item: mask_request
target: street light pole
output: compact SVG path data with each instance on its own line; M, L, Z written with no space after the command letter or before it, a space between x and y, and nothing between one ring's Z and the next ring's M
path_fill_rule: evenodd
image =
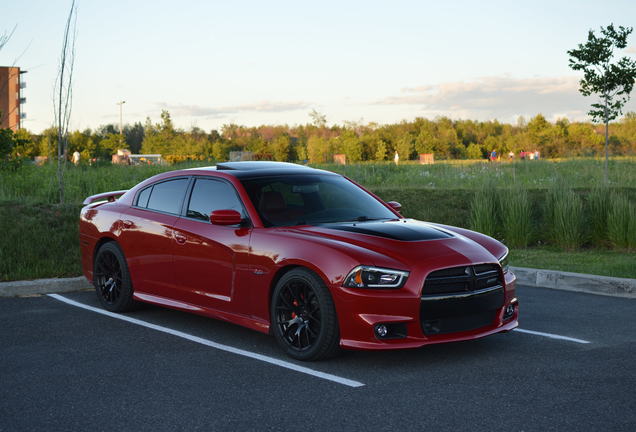
M120 144L123 144L123 135L122 108L123 104L127 101L123 101L123 100L115 104L119 105L120 115L119 129L120 137Z

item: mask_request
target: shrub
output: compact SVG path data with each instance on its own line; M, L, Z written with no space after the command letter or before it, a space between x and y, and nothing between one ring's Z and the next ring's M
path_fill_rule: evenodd
M623 194L614 193L609 200L609 210L607 218L607 232L609 240L615 248L628 249L632 249L636 248L636 207L630 203L627 197Z
M609 203L609 192L607 188L601 187L595 187L590 191L588 201L588 219L589 239L592 245L597 246L603 245L607 240L607 218Z
M520 247L524 248L528 246L532 235L531 210L528 194L524 189L518 188L503 190L500 196L500 203L501 229L504 242L510 247Z
M561 188L556 188L551 190L548 194L546 202L546 225L551 235L551 239L554 244L565 249L571 250L580 247L583 242L583 235L584 219L583 204L581 199L576 193L569 189Z
M492 188L487 188L477 192L474 196L471 203L470 222L470 227L474 230L490 236L494 236L496 232L496 206L497 204L495 190Z

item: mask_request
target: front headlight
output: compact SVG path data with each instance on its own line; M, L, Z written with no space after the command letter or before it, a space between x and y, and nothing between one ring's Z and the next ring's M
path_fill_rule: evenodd
M345 279L344 286L350 288L394 289L398 289L405 285L410 272L367 266L358 266L349 273Z
M509 269L508 256L508 250L503 256L499 258L499 262L502 268L504 274L508 273Z

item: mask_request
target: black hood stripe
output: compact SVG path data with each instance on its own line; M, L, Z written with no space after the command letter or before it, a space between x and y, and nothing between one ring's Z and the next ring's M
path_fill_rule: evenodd
M425 224L415 223L410 223L402 221L386 221L382 222L367 222L345 223L323 225L322 227L325 228L363 234L403 241L412 241L435 240L439 239L452 238L453 236L447 233Z

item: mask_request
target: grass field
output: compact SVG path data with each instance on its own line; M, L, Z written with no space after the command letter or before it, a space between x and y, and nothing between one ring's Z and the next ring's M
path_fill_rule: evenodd
M487 187L508 188L515 186L532 189L544 189L553 187L557 184L564 183L573 188L590 188L600 185L603 179L603 159L568 159L561 160L517 161L513 163L505 162L492 163L485 161L454 161L450 163L437 163L433 165L421 165L412 163L396 165L392 163L378 164L367 163L352 165L315 165L316 168L321 168L340 173L370 187L386 187L438 189L462 189L479 190ZM611 186L626 187L636 187L636 158L623 157L611 160L609 166L609 178Z
M592 209L599 207L605 212L604 204L593 206L602 177L601 160L534 161L490 164L482 162L423 165L364 164L348 166L324 165L318 167L342 173L367 187L385 200L395 200L402 203L404 216L469 228L476 193L488 189L497 200L505 202L506 190L524 189L530 213L529 223L533 247L512 249L511 263L518 266L556 269L621 277L636 278L636 254L625 249L611 250L607 236L597 234L599 223L594 220ZM0 264L0 280L11 280L80 275L77 222L82 200L89 195L110 190L127 189L142 180L159 172L184 167L210 165L205 162L175 166L122 166L70 167L66 172L66 205L58 205L57 184L54 166L24 166L16 172L0 172ZM566 186L581 202L581 245L565 251L553 245L554 225L546 208L547 198L555 188ZM600 194L620 194L630 203L636 203L636 160L624 158L610 162L611 188L602 190ZM494 235L505 241L508 230L498 229L503 222L498 212ZM601 247L590 248L591 243Z
M602 184L603 162L599 159L578 159L558 161L546 160L509 163L492 163L480 161L458 161L425 165L410 163L397 166L391 163L378 164L366 163L345 166L332 164L313 166L343 174L362 184L375 190L385 189L428 189L480 190L486 188L509 188L515 186L531 189L546 189L561 184L577 189L588 189ZM110 165L69 167L65 174L67 203L81 202L86 196L105 191L129 188L142 180L160 172L178 168L209 165L213 162L192 162L170 166L128 166ZM0 171L0 201L16 201L34 203L58 203L57 184L54 165L41 166L25 165L16 172ZM609 170L610 186L636 188L636 158L623 157L610 161Z
M581 250L565 253L561 250L548 247L513 249L510 255L510 263L514 266L545 269L619 277L636 278L636 253L628 253L610 250Z

